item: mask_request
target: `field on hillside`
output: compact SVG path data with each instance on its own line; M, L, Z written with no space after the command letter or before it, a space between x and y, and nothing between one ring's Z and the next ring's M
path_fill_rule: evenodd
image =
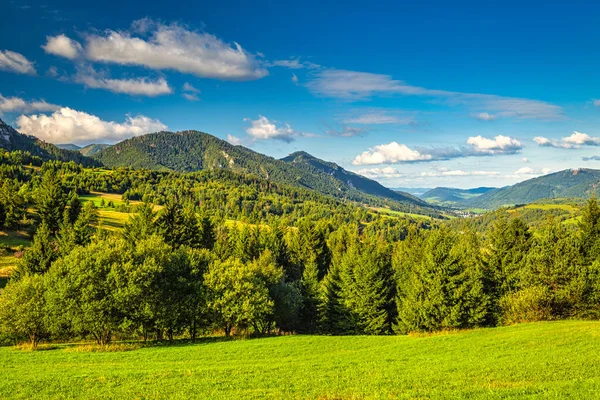
M560 321L421 336L351 336L341 337L319 336L289 336L231 341L207 340L203 343L148 347L124 352L79 352L65 345L49 350L31 352L8 347L0 348L0 364L4 367L0 384L0 398L180 398L224 399L257 398L319 398L326 399L371 398L578 398L587 399L600 397L600 322Z

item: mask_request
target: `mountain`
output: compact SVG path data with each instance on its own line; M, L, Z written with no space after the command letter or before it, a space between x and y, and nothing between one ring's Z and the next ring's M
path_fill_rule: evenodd
M422 204L421 200L416 197L404 192L396 192L383 186L375 181L346 170L334 163L325 161L317 158L303 151L299 151L291 154L281 160L307 172L313 174L324 173L330 176L352 188L371 195L387 198L394 200Z
M97 154L101 151L111 146L107 144L91 144L86 146L79 149L78 151L85 156L90 157L91 157Z
M0 119L0 148L10 151L19 151L29 152L31 155L39 157L44 161L53 160L58 160L67 162L72 161L87 167L98 166L102 165L98 161L84 156L77 151L62 149L53 144L42 141L34 136L25 135L20 133Z
M236 146L206 133L195 131L183 131L181 132L160 132L131 138L103 150L93 157L109 167L121 166L159 170L169 170L185 172L222 168L244 173L250 173L273 181L306 188L339 198L345 198L374 206L391 206L399 209L421 207L428 213L432 212L431 206L423 201L405 193L397 193L385 188L376 182L347 171L334 164L323 161L304 153L294 153L281 161L241 146Z
M90 157L98 153L111 145L105 144L91 144L83 147L73 144L57 144L56 147L60 148L65 150L76 151L80 153L85 156Z
M82 148L80 146L73 144L56 144L56 148L57 147L61 149L74 151L78 151Z
M569 169L524 181L508 187L496 189L488 192L478 197L470 199L464 202L461 206L472 208L480 208L491 209L509 205L522 204L530 203L541 199L564 198L586 198L595 194L600 182L600 170L588 169Z
M438 187L429 190L420 196L419 197L424 200L433 204L455 205L460 204L467 200L480 196L495 189L491 187L481 187L470 189L462 189L443 187Z

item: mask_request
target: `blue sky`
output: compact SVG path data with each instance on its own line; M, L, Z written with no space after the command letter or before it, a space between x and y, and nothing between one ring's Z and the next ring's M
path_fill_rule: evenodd
M567 168L600 168L600 93L598 73L600 50L596 29L600 6L589 2L499 2L492 5L481 2L344 2L323 1L315 2L102 2L101 6L87 7L78 2L4 1L0 40L0 117L21 131L55 143L112 143L151 131L197 129L278 158L300 149L393 187L476 186L501 186Z

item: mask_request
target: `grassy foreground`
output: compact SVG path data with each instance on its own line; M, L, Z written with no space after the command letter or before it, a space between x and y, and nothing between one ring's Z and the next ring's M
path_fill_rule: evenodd
M202 344L143 348L124 352L76 352L66 348L32 352L9 348L0 348L0 363L2 367L0 383L0 398L178 398L229 399L252 398L322 398L327 399L364 398L600 398L600 322L563 321L531 324L429 336L347 337L291 336L248 340L207 342Z

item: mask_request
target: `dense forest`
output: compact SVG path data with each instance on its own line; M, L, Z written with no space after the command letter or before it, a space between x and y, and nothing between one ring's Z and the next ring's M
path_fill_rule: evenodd
M533 228L518 216L501 211L481 219L425 220L379 213L357 203L235 171L218 169L187 173L124 168L111 169L87 168L73 162L47 161L25 152L0 153L0 229L28 231L33 243L21 255L18 266L0 296L0 339L7 343L26 339L36 346L40 341L93 338L101 345L117 339L168 340L184 337L193 340L203 334L258 335L281 333L356 334L385 335L491 326L527 321L600 317L600 209L594 197L584 206L579 224L566 224L551 215ZM110 231L98 224L98 212L93 202L82 202L80 197L93 191L120 194L125 208L134 213L122 230Z

